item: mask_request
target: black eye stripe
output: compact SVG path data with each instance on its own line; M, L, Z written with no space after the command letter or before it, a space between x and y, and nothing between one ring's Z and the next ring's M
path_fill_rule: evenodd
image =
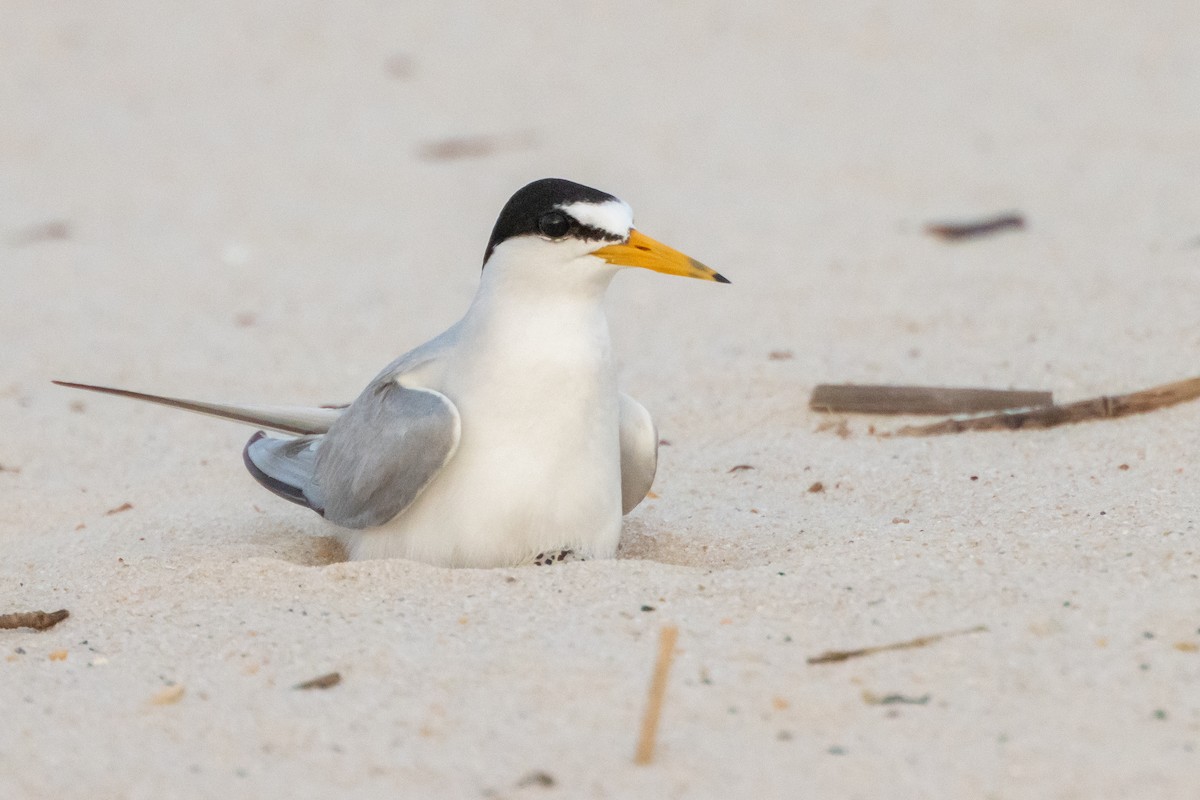
M587 241L600 241L619 242L624 241L625 237L599 227L582 224L565 213L557 210L545 214L540 217L538 223L538 230L542 235L554 240L566 238L571 238Z
M625 241L626 237L599 227L577 224L576 228L572 235L573 237L588 241L597 241L620 242Z
M618 201L612 195L575 183L560 179L542 179L531 183L516 192L500 212L484 254L485 264L498 245L509 239L529 235L554 239L570 238L593 242L619 242L625 239L625 232L614 233L601 227L580 222L563 210L575 204L596 205ZM566 231L556 221L543 230L542 219L551 214L562 214L568 223Z

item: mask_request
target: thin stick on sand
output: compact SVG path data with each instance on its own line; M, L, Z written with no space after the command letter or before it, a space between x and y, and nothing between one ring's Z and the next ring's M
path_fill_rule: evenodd
M648 694L647 704L643 717L640 735L634 759L635 764L646 765L651 763L654 753L658 726L669 674L674 655L678 632L677 627L669 625L663 627L660 633L658 654Z
M337 685L341 682L342 678L339 672L331 672L295 685L293 688L298 690L327 689Z
M1010 409L1022 409L1034 406L1046 406L1052 404L1052 393L1043 391L940 387L840 384L820 384L814 389L808 406L815 411L881 414L961 414Z
M961 419L950 419L928 425L906 426L889 435L902 436L929 436L974 431L1040 429L1091 420L1116 418L1145 413L1200 398L1200 376L1128 394L1099 397L1062 405L1054 405L986 416Z
M977 237L1009 229L1022 229L1025 225L1024 218L1018 213L1005 213L973 221L961 222L931 223L926 225L925 231L929 234L945 240L954 241Z
M69 612L63 609L52 612L37 611L12 613L0 615L0 629L6 629L29 628L37 630L48 630L69 616Z
M836 663L854 658L866 656L889 651L923 647L949 637L987 631L986 626L979 625L972 628L924 636L909 640L883 645L852 650L836 651L827 651L819 655L808 658L806 663L815 664Z

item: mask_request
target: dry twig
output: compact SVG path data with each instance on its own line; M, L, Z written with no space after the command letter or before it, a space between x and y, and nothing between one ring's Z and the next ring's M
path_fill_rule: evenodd
M678 636L678 629L674 626L664 626L660 632L659 650L648 694L647 705L644 713L640 734L634 759L634 764L645 765L651 763L654 752L657 732L668 678Z
M987 631L986 626L979 625L972 628L925 636L901 642L852 650L838 651L827 651L819 655L807 659L807 663L814 664L834 663L888 651L923 647L949 637Z
M932 223L925 226L926 233L946 240L955 241L989 234L1008 229L1022 229L1025 225L1024 218L1018 213L1005 213L974 221L950 223Z
M937 435L970 431L1040 429L1091 420L1116 418L1153 411L1200 398L1200 376L1123 395L1104 396L1062 405L1055 405L999 414L961 419L950 419L928 425L906 426L892 434L899 436L918 436Z
M1051 392L1027 390L1001 390L970 388L844 384L819 384L813 391L809 404L811 409L823 412L842 412L884 414L939 414L968 413L1043 406L1053 403Z
M69 616L69 612L65 609L52 612L37 611L13 613L0 615L0 629L31 628L37 630L48 630Z
M863 701L869 705L893 705L897 704L918 705L926 705L932 697L928 693L918 696L911 696L898 693L894 693L883 695L878 695L868 690L863 690L862 695Z
M341 682L341 677L339 672L332 672L298 684L293 688L299 690L324 689L330 688L337 685Z

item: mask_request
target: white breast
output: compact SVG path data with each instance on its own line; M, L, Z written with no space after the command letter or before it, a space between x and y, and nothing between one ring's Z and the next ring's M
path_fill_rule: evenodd
M346 537L354 558L400 556L447 566L502 566L526 562L539 553L570 549L583 556L612 557L621 527L621 501L618 398L606 320L599 302L542 303L493 313L470 314L460 325L460 339L445 357L443 372L431 386L452 399L462 417L462 436L456 455L412 507L381 529L351 533Z

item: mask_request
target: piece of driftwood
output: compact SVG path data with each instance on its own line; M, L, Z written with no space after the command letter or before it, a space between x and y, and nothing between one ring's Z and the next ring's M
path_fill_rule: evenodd
M342 679L339 672L333 672L302 682L292 688L299 690L326 689L331 688L339 684Z
M827 651L819 655L807 658L807 663L814 664L835 663L888 651L923 647L949 637L987 631L986 626L979 625L972 628L930 635L895 643L852 650L832 651Z
M893 705L897 704L910 705L926 705L932 697L928 693L918 696L911 696L898 693L893 693L885 695L878 695L865 689L862 693L863 701L869 705Z
M1157 386L1130 394L1103 396L1062 405L1054 405L980 417L954 418L935 423L901 428L892 435L903 436L928 436L973 431L1039 429L1091 420L1116 418L1153 411L1200 398L1200 377Z
M1009 229L1015 230L1025 228L1025 219L1018 213L1004 213L972 221L936 223L930 223L925 226L926 233L946 240L955 241L986 235Z
M845 384L820 384L813 391L809 405L815 411L884 414L960 414L1051 405L1052 393L1033 390L1005 390L969 388Z
M6 629L29 628L37 630L48 630L69 616L69 612L65 609L52 612L36 611L5 614L0 614L0 629Z
M660 632L659 650L650 686L639 738L633 762L639 765L649 765L653 759L659 722L670 669L673 659L679 630L674 626L664 626Z

